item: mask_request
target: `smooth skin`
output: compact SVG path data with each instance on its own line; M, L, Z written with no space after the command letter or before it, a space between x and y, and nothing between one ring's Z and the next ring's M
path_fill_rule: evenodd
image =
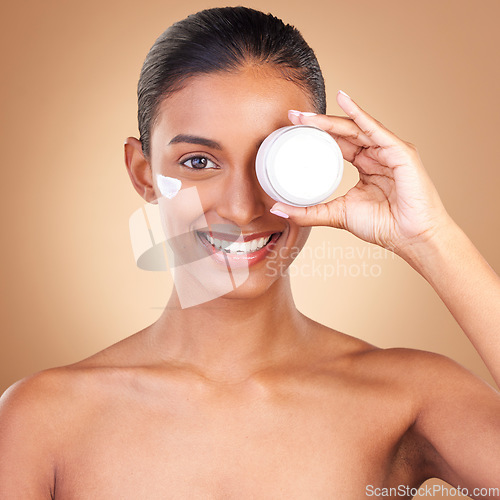
M42 371L11 386L0 400L0 498L17 499L320 499L358 499L366 496L367 487L416 487L432 476L462 487L500 488L500 396L494 389L447 357L408 349L381 349L307 319L294 307L288 275L270 275L265 260L251 267L249 279L232 293L198 306L181 309L175 290L160 318L151 326L78 363ZM342 93L336 99L348 117L295 114L289 110L314 111L308 94L270 68L247 66L239 72L197 76L161 104L160 117L152 133L152 155L145 159L138 139L128 138L124 157L133 186L146 201L153 202L160 196L154 180L157 173L180 177L184 187L196 186L209 224L234 224L244 232L282 231L272 258L275 269L294 260L289 250L303 245L313 224L345 228L361 238L395 251L431 283L485 360L498 384L500 380L499 365L500 286L499 279L445 210L413 146L396 137ZM269 212L275 204L258 185L254 168L257 149L268 133L291 122L320 126L337 138L345 158L360 171L360 182L343 197L307 210L277 204L276 208L290 216L286 219ZM217 141L219 148L186 143L168 144L180 132ZM210 159L214 168L194 172L184 162L195 153Z

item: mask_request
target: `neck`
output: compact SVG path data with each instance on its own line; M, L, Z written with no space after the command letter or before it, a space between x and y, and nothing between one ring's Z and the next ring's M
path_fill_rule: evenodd
M154 348L161 359L192 370L211 380L229 382L247 379L254 373L274 364L296 351L306 338L306 319L296 308L292 298L289 277L279 278L263 295L248 299L222 297L194 307L182 309L174 291L161 317L152 327L151 334Z

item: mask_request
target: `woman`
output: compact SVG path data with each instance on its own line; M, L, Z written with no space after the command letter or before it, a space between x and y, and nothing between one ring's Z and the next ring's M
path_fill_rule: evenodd
M414 489L429 477L439 477L477 497L500 497L500 436L498 393L452 361L438 355L405 349L380 349L308 319L294 307L287 273L269 273L269 267L286 269L306 240L312 225L326 225L346 229L362 239L394 251L430 282L480 353L498 384L500 351L498 338L500 285L498 277L448 215L424 169L414 146L396 137L342 92L336 100L348 117L326 116L324 84L315 56L296 30L271 16L239 7L205 10L173 26L158 39L145 60L138 88L140 140L129 138L125 145L125 162L134 187L146 201L159 204L166 233L175 257L176 287L162 315L153 325L79 363L44 371L15 384L2 396L0 446L0 498L260 498L360 498L371 496L412 497ZM289 123L314 125L328 131L339 143L344 157L359 170L360 182L344 196L307 210L274 203L257 184L254 167L258 146L270 132ZM201 289L208 293L194 304L183 304L182 298ZM239 242L240 252L227 251L220 241ZM229 277L232 285L229 292L224 287Z

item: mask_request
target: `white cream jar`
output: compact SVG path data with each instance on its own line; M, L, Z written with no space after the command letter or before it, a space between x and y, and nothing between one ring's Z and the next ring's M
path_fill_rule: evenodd
M333 193L340 183L343 172L343 159L341 151L337 143L327 132L315 127L304 125L282 127L269 135L263 142L258 151L256 159L256 171L259 182L266 193L275 200L291 205L304 207L313 205L323 202Z

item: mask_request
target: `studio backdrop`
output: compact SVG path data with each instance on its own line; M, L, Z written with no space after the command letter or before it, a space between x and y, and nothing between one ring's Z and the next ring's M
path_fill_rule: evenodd
M0 349L0 393L17 380L42 369L71 363L86 357L156 321L168 299L173 283L169 273L144 271L136 266L131 244L129 217L145 204L132 187L123 162L123 140L128 136L137 136L136 86L143 59L158 35L172 23L204 8L224 5L206 1L174 2L170 0L121 1L25 1L5 4L0 24L1 52L1 241L2 291ZM498 217L500 213L499 87L500 3L496 0L466 1L402 0L358 1L312 0L305 2L254 0L242 4L274 14L298 28L315 51L326 78L328 114L343 114L334 97L340 88L399 137L415 145L447 209L498 273L500 264ZM296 303L301 311L323 324L382 347L409 347L443 353L494 384L483 363L431 286L402 260L343 231L330 228L315 228L300 258L290 270ZM356 169L346 162L344 176L337 194L343 194L358 181Z

